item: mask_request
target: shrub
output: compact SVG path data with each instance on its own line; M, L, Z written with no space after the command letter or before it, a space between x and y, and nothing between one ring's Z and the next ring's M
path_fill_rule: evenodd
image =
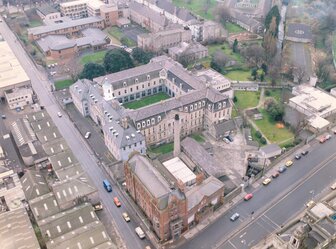
M271 92L267 89L266 91L265 89L265 94L266 96L270 96L271 94Z
M261 135L260 131L256 131L255 134L256 137L260 139L261 137L262 139L262 133Z
M263 137L260 138L260 143L264 145L267 143L266 139Z

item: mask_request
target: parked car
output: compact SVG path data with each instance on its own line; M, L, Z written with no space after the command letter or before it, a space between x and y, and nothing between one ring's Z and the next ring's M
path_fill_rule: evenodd
M325 136L324 136L322 137L321 137L319 141L320 143L324 143L326 140Z
M4 115L1 115L2 120L3 119L6 119L6 115L2 114Z
M316 203L312 200L310 200L310 201L306 203L306 207L308 207L308 208L314 205Z
M336 190L336 181L335 183L330 186L330 187L332 190Z
M300 154L296 154L298 155L295 155L295 159L297 160L301 159L301 155Z
M234 141L232 136L230 135L226 136L226 138L231 142L233 142Z
M62 113L60 112L57 113L58 117L62 117Z
M304 156L308 154L310 152L307 150L303 151L300 153Z
M99 211L103 209L103 204L100 202L93 204L93 207L95 211Z
M250 193L246 195L245 194L244 200L246 201L250 200L253 196L253 195L254 194Z
M224 138L223 141L228 144L231 142L226 138Z
M278 172L281 173L285 172L286 171L286 167L285 166L281 166L280 168L279 166Z
M265 185L265 186L269 184L271 182L271 178L266 178L263 182L262 181L263 185Z
M103 185L107 192L112 192L112 187L110 183L106 178L104 181L103 179Z
M114 202L117 207L121 207L121 204L118 198L116 197L114 197L113 200Z
M145 238L145 234L141 228L140 227L136 227L135 230L136 234L138 235L140 239L144 239Z
M123 213L122 214L122 215L124 219L126 222L130 222L130 219L127 213L125 212Z
M289 167L293 165L293 161L291 160L290 160L286 162L285 165L287 167Z
M276 178L281 174L278 172L276 172L272 174L272 178Z
M331 139L331 135L329 134L328 133L325 137L326 141L327 140Z
M231 221L235 221L236 220L240 217L239 213L234 213L230 218Z
M88 131L85 135L85 138L88 139L90 137L91 133L89 132Z

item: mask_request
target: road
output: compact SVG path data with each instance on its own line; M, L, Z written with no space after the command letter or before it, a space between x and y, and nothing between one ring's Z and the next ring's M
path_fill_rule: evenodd
M324 189L328 189L332 182L335 181L336 175L335 164L336 154L333 149L336 145L336 138L334 137L329 141L323 145L318 144L314 145L308 155L297 161L284 173L274 180L267 186L262 186L253 192L254 197L247 202L241 201L228 212L207 228L200 234L180 247L184 249L191 249L195 248L202 249L212 248L229 249L239 249L250 248L266 236L274 231L304 209L304 204L321 193ZM229 220L230 216L236 212L240 213L241 218L234 223ZM255 214L251 215L252 211Z
M305 77L310 77L312 74L312 72L311 57L309 49L306 47L307 45L300 43L293 42L292 44L291 42L291 54L292 60L295 66L303 69L305 73Z
M134 229L137 225L135 219L129 223L126 223L122 217L122 212L128 211L124 204L120 209L116 207L113 202L113 197L117 196L122 203L126 203L126 201L120 193L117 187L113 184L113 193L107 193L103 187L101 182L107 177L97 164L97 159L88 146L83 138L65 114L61 119L57 115L58 112L62 112L50 90L51 83L45 73L39 71L35 66L5 22L1 22L0 25L0 32L15 54L31 80L33 88L39 98L41 105L44 106L62 135L86 172L90 175L98 190L104 205L104 210L109 214L109 218L113 219L122 238L128 248L133 249L141 249L150 244L149 240L140 240L135 233Z

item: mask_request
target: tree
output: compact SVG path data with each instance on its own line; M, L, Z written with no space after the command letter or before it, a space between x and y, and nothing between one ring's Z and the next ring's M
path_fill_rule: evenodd
M225 55L222 51L218 50L216 50L212 58L210 65L213 69L219 72L221 72L223 67L227 66L226 65L229 61L230 60L228 56Z
M133 58L135 60L140 63L145 64L146 64L152 59L154 55L153 53L148 51L148 52L143 50L142 48L137 47L133 49L131 55Z
M295 66L297 67L293 67L292 74L294 81L295 82L299 83L298 84L302 83L302 82L304 78L306 73L304 68L301 66Z
M263 137L260 138L260 143L264 145L267 143L266 139Z
M255 136L260 139L262 136L261 132L257 130L255 133Z
M232 49L234 53L237 53L238 51L238 41L236 38L233 43Z
M258 67L264 62L265 58L265 49L259 45L257 44L253 44L248 46L242 51L242 54L246 59L249 63L256 67Z
M266 58L268 59L268 61L275 56L277 49L277 32L276 19L277 18L273 17L272 21L268 30L266 31L263 42L263 47L265 48L266 56L267 54Z
M268 99L265 102L265 108L268 113L269 113L270 117L273 121L282 121L284 113L284 109L283 106L272 98Z
M256 80L258 72L257 74L257 68L252 68L251 73L252 78L253 76L253 80Z
M104 66L101 65L96 63L88 63L84 65L84 68L82 72L81 73L79 78L83 79L83 78L92 80L92 79L106 74L104 73L106 72Z
M119 49L114 49L107 52L104 58L104 66L107 73L110 73L119 72L119 71L134 67L133 61L132 60L129 54L125 50Z
M230 9L223 5L221 5L215 9L213 14L218 22L224 23L231 20L231 14Z
M276 5L271 8L271 9L268 13L265 19L265 26L266 30L268 30L272 21L272 20L275 16L276 26L276 37L278 33L278 26L280 22L281 18L281 16L277 5Z
M71 75L70 76L73 82L77 81L79 75L82 70L82 66L80 64L77 59L77 57L73 56L75 57L72 57L68 60L62 65L60 64L61 71L65 74Z
M268 72L268 66L264 63L262 63L261 68L264 72L266 75Z

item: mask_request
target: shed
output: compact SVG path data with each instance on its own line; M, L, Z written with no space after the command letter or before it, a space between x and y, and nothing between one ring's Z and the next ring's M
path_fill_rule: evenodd
M271 144L264 146L259 149L259 150L264 158L271 158L280 155L282 151L280 147L276 144Z

